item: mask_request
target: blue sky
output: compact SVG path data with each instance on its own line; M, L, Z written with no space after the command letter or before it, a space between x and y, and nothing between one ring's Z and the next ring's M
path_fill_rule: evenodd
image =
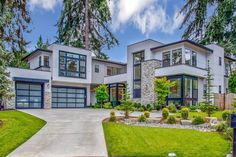
M105 49L104 48L104 52L109 56L111 60L123 61L124 63L126 60L126 55L127 45L149 38L157 40L161 42L166 43L173 42L181 39L182 32L184 31L179 29L183 16L178 14L180 8L183 6L184 0L111 0L109 4L110 9L112 14L113 21L111 25L111 29L119 41L119 45L109 50ZM55 26L59 18L62 6L61 0L30 0L29 5L32 21L30 25L31 33L25 35L27 40L31 41L30 45L28 46L28 50L33 50L38 38L41 34L44 40L48 39L50 42L54 42L56 38L57 32L57 27Z

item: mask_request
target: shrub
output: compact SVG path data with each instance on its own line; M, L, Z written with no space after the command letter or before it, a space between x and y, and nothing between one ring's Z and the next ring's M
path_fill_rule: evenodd
M145 122L146 120L145 114L144 116L143 114L139 116L138 119L139 122Z
M169 109L167 108L163 108L162 112L162 116L164 119L168 119L167 118L169 115Z
M121 106L119 105L114 108L117 110L121 110Z
M153 109L153 107L149 107L148 109L147 107L147 111L151 112Z
M225 122L226 121L228 120L231 113L232 112L228 110L224 110L222 113L222 118Z
M228 125L224 122L221 123L215 126L217 132L221 132L221 133L226 131L228 127Z
M144 114L145 117L148 118L150 117L150 112L149 111L145 111Z
M114 122L116 121L115 111L111 111L110 113L110 117L109 121Z
M141 106L139 109L138 107L138 111L143 112L144 110L143 106L142 108Z
M105 104L104 102L103 108L106 109L112 109L112 107L111 102L106 102Z
M185 107L181 109L181 115L182 119L188 119L189 113L189 109L186 107Z
M202 103L204 104L200 106L201 111L205 112L205 114L206 112L209 118L215 111L218 111L218 107L214 105L209 105Z
M99 103L95 103L94 108L101 108L101 105Z
M134 102L134 107L137 109L141 107L141 103Z
M226 139L232 142L233 140L233 129L229 127L228 127L224 133L223 134Z
M199 105L193 105L189 107L189 110L192 111L197 111L195 110L200 109L200 106Z
M141 105L141 106L144 110L145 112L147 109L147 107L145 105Z
M167 123L170 124L175 124L176 122L176 120L174 116L172 115L170 115L167 120Z
M151 104L147 104L146 109L148 111L152 111L153 109L153 105Z
M175 104L171 103L168 107L168 108L171 114L172 113L176 113L177 111Z
M101 103L103 107L103 103L107 101L109 97L108 90L107 89L107 85L103 84L102 84L98 86L95 90L97 102Z
M161 109L161 105L157 103L153 103L155 104L153 105L156 110L159 111Z
M200 116L196 116L192 121L192 124L195 125L203 124L204 123L204 119Z

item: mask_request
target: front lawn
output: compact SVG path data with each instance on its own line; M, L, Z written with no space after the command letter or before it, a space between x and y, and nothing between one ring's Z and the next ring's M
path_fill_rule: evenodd
M46 124L46 122L38 118L28 114L18 111L3 111L1 112L0 113L0 120L4 123L0 127L0 157L4 157L16 148L27 140L39 130Z
M217 133L201 132L194 130L175 129L159 128L155 128L134 126L130 126L123 124L112 123L108 122L104 122L103 125L106 141L109 156L154 156L163 157L168 155L166 154L173 152L177 154L177 157L224 157L229 151L230 146L228 141L224 140L222 136Z

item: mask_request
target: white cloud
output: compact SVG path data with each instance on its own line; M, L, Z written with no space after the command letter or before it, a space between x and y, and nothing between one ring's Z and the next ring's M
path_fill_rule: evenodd
M29 0L29 4L31 9L33 9L37 7L40 8L47 10L52 10L50 11L54 10L54 9L58 3L61 3L61 0Z
M110 0L109 5L111 12L113 20L112 23L112 27L115 31L120 29L123 25L130 24L130 23L137 27L141 32L147 36L151 33L156 31L160 31L166 33L172 34L180 25L183 19L183 15L178 15L179 10L175 8L175 11L173 15L168 15L166 10L167 0Z

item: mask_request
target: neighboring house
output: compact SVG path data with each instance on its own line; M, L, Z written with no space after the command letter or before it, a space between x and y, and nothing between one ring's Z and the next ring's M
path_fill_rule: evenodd
M121 100L124 87L127 82L128 84L132 99L145 104L151 103L155 101L155 96L153 82L154 78L166 76L169 79L176 82L176 85L170 89L171 93L166 100L168 104L172 102L176 104L189 105L194 105L198 102L202 101L202 97L205 89L205 80L207 72L207 61L209 60L214 78L213 83L213 93L223 93L227 92L228 84L228 76L230 69L230 64L235 61L234 56L225 56L224 49L214 44L205 46L197 44L191 41L187 40L180 41L168 44L164 44L154 40L148 39L128 46L127 53L127 64L125 63L99 59L95 58L92 52L87 50L83 49L55 44L50 45L47 50L37 49L23 59L29 61L30 69L11 68L7 68L14 83L15 97L5 108L67 108L88 107L96 102L95 95L95 88L100 84L107 84L109 92L109 100L117 103Z

